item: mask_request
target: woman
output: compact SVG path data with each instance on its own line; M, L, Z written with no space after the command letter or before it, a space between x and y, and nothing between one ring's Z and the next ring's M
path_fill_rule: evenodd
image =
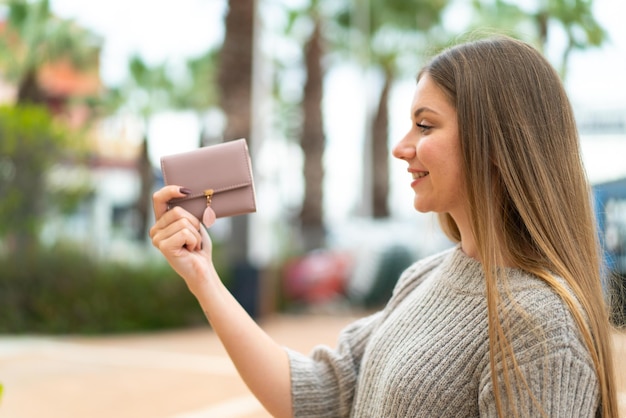
M187 283L248 386L270 413L278 417L356 417L591 416L618 417L609 339L609 323L600 283L601 265L589 189L581 160L575 121L560 79L546 60L529 45L503 36L458 45L439 54L420 72L410 112L412 127L392 152L407 163L417 211L438 213L444 230L457 246L416 263L403 273L386 308L344 329L336 349L319 347L308 357L278 346L249 318L221 283L212 265L210 238L197 219L177 208L167 212L167 200L183 196L184 189L168 186L153 195L157 222L150 232L153 242Z

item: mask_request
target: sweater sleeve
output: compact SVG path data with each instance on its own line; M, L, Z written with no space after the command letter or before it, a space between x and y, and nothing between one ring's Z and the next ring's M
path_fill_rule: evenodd
M333 349L323 346L316 346L308 357L289 349L286 349L290 360L292 401L294 417L337 418L350 416L363 355L371 334L376 330L390 312L414 289L419 285L438 264L445 253L429 257L415 263L405 270L398 280L391 298L384 309L372 315L359 319L344 329L339 336L337 347Z
M505 416L514 416L511 411L516 410L520 416L546 416L559 418L595 417L598 406L599 389L597 380L593 366L588 359L572 350L566 348L552 352L544 357L535 359L527 363L520 365L521 374L532 392L532 398L523 382L510 373L513 391L513 399L507 397L504 385L500 383L500 392ZM485 380L479 395L480 417L497 417L494 393L491 378Z
M292 386L292 400L294 411L294 417L299 418L309 417L322 418L349 417L361 360L365 346L370 334L382 316L382 311L361 319L348 326L340 335L337 347L334 351L324 346L317 346L309 357L291 350L287 349L290 361Z

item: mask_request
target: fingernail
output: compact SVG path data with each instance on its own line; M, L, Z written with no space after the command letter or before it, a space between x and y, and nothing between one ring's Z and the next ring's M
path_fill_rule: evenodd
M180 193L187 195L189 195L193 192L191 190L187 188L182 187L179 189Z

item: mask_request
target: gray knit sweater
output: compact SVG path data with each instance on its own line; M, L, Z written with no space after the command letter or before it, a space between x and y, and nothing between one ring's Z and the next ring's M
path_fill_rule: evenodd
M290 359L294 417L347 417L370 418L395 417L497 417L489 360L485 287L480 263L465 255L458 246L413 264L402 274L391 298L384 310L355 322L341 333L336 350L318 345L308 357L287 349ZM599 388L592 361L571 315L561 299L536 277L515 269L508 269L511 289L516 303L504 303L509 309L509 322L517 362L536 400L534 404L523 382L513 377L514 396L508 399L503 392L503 404L508 411L515 409L523 416L540 416L536 404L540 403L548 417L594 417L599 404Z

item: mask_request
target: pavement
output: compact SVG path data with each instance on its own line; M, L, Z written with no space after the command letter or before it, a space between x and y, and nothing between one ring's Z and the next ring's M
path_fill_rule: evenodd
M0 336L0 381L4 386L4 394L0 404L0 418L127 418L271 418L246 388L211 329L207 326L200 328L141 334L88 337L80 336ZM260 325L281 344L306 353L318 343L334 345L339 331L355 319L355 315L346 314L332 315L320 315L270 316L260 321ZM622 417L626 418L626 334L615 334L616 356L622 408Z
M240 379L211 328L207 326L193 329L141 334L90 337L68 336L0 336L0 381L4 386L4 393L0 405L0 418L202 418L266 418L271 417L254 398ZM334 345L339 331L356 317L342 314L333 315L272 316L259 322L279 343L306 353L318 343Z

